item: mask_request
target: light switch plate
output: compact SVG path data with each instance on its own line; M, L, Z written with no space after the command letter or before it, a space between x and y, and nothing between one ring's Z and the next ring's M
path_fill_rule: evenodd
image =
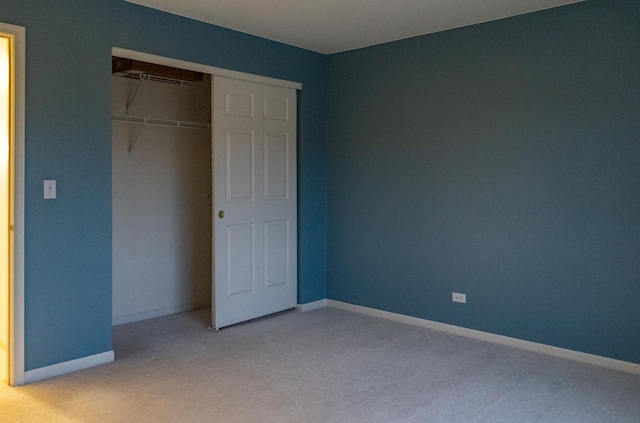
M44 180L44 199L55 199L56 197L56 180Z

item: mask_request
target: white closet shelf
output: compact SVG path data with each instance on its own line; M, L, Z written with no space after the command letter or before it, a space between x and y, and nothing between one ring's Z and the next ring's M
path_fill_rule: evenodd
M207 123L185 121L165 119L128 115L120 115L114 114L112 116L112 120L143 124L157 125L193 129L202 129L209 130L211 129L211 125Z
M153 118L129 115L120 115L114 114L112 116L112 120L133 123L142 125L138 131L133 142L129 145L128 153L130 154L138 141L146 125L156 125L181 128L190 129L199 129L210 130L212 125L205 123L184 121L165 119Z
M191 81L180 79L163 76L147 74L148 73L132 74L123 74L115 73L112 75L131 79L135 79L141 81L146 81L180 86L188 88L206 89L209 90L211 89L211 85L206 82Z

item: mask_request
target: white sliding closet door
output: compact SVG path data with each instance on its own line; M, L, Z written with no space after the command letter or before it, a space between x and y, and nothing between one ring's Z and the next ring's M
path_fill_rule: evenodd
M296 144L296 90L226 77L214 76L212 93L213 135L212 155L214 198L213 221L214 226L213 247L214 252L212 302L212 325L215 329L295 307L297 302L297 251Z

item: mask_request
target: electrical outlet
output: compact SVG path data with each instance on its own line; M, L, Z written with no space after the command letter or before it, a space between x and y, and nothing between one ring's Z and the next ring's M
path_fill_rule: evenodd
M452 292L452 301L455 302L462 303L466 303L466 294Z

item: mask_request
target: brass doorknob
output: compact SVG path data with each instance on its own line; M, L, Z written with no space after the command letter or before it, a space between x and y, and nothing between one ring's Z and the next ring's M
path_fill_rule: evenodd
M224 218L224 211L222 210L220 210L218 214L218 216L220 219Z

